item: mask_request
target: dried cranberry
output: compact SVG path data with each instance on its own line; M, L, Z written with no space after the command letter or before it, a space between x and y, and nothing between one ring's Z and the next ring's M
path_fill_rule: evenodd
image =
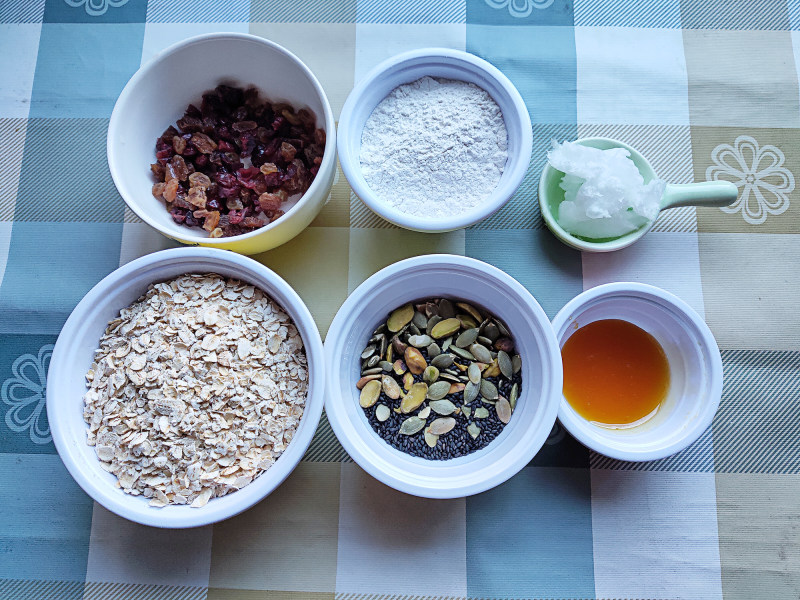
M175 223L179 224L183 224L186 219L187 213L184 209L173 208L170 213Z
M213 199L208 200L206 205L207 209L212 210L218 211L222 208L220 203L218 199L215 198Z
M222 160L224 164L231 166L233 168L237 169L243 167L238 154L234 152L225 152L222 156Z
M241 105L244 100L244 93L241 89L229 86L223 84L216 87L216 90L222 101L232 109Z
M194 160L196 167L200 168L204 167L208 165L208 157L209 156L200 154Z
M220 186L218 192L218 196L221 198L227 198L238 197L240 190L240 186L237 185L232 187L226 187Z
M191 212L187 212L185 218L185 224L188 226L198 226L199 224L198 220L193 216Z
M220 140L218 143L218 149L222 152L236 152L236 147L232 144L225 140Z
M159 159L167 159L172 157L174 153L174 151L172 147L170 147L163 150L159 151L156 152L156 158Z
M202 116L201 112L195 105L191 104L186 108L185 115L186 116L198 118Z
M256 143L255 136L250 132L248 132L243 134L238 138L237 143L240 149L241 155L250 155L255 147Z
M277 116L277 118L276 116L271 125L273 130L276 131L280 130L287 122L285 118L281 115Z

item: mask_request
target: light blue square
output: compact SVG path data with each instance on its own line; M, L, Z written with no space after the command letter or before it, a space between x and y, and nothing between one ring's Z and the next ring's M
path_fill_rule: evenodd
M503 26L479 25L467 24L466 50L487 60L504 72L515 85L525 101L533 123L577 123L576 86L577 77L576 64L575 35L573 27L549 26Z
M66 319L79 301L99 280L118 267L123 224L91 223L46 223L14 222L5 274L0 287L0 334L58 334Z
M582 284L582 266L580 252L569 248L559 241L547 230L496 230L492 231L467 229L466 234L465 251L468 256L487 262L499 268L515 278L530 291L551 319L572 298L583 291Z
M467 22L474 24L499 25L550 25L573 26L573 0L466 0Z
M29 455L1 454L0 459L0 478L4 483L0 488L0 502L3 517L0 521L0 578L38 580L80 581L85 580L93 506L93 502L79 487L68 473L58 455Z
M466 499L467 536L466 545L468 598L594 598L594 581L590 473L588 469L528 467L504 484L490 491Z
M44 23L41 30L38 59L33 86L30 117L59 118L73 118L109 117L118 96L129 79L139 68L145 28L144 23L113 24L66 24Z

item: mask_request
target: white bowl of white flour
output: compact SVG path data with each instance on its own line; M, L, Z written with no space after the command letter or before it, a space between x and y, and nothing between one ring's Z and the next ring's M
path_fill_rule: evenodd
M400 54L380 64L361 80L348 96L339 120L337 149L343 172L356 194L373 212L400 227L423 232L443 232L467 227L495 213L511 198L521 184L528 167L532 149L531 120L522 97L507 77L489 63L471 54L455 50L430 48Z

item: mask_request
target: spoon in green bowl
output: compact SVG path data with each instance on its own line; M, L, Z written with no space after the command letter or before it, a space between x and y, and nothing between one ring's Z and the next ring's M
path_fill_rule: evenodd
M541 213L546 225L555 236L567 245L579 250L591 252L607 252L622 249L634 243L646 234L652 227L656 219L649 221L636 230L616 237L596 239L573 235L561 227L557 221L559 206L565 199L565 191L559 186L565 174L546 163L539 180L539 201ZM738 189L733 183L725 181L715 181L686 184L667 184L660 201L660 210L684 206L720 207L729 205L736 201L738 194ZM645 184L657 178L653 168L638 151L624 143L609 138L594 137L577 140L575 143L604 150L615 148L622 148L629 151L630 157L642 176Z

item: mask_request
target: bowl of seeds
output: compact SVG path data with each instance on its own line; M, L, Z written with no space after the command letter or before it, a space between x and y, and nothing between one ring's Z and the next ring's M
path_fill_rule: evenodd
M383 269L365 281L348 297L331 324L325 343L327 384L326 411L334 432L351 457L371 475L395 489L421 497L454 498L482 492L504 482L525 466L538 452L554 425L562 388L562 364L558 346L547 316L534 298L519 282L495 267L467 257L448 255L429 255L404 260Z
M216 522L245 510L272 492L296 467L312 439L322 412L324 379L323 348L314 320L299 296L279 276L254 260L218 249L182 248L154 253L128 263L103 279L83 298L67 320L55 346L48 375L47 412L56 449L73 478L93 499L117 515L147 525L172 528L194 527Z

